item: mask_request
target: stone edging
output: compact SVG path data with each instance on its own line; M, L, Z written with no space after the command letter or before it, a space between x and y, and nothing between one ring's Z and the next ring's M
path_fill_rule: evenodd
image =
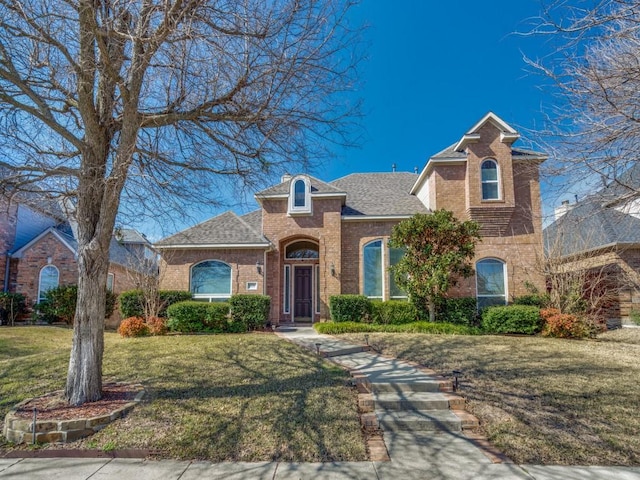
M142 400L146 392L141 384L133 384L132 387L140 390L132 401L104 415L87 418L64 420L47 419L43 420L36 420L36 435L35 442L40 443L69 443L96 433L112 422L123 417L134 408L134 406ZM34 399L30 398L24 400L13 407L5 416L3 434L7 440L16 444L33 442L33 421L16 416L16 412L20 407Z

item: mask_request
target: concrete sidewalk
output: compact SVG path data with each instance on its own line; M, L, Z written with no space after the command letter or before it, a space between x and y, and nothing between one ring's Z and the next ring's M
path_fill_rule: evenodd
M162 460L86 458L0 458L0 479L18 479L41 480L58 479L71 480L98 479L139 480L164 479L170 480L221 479L368 479L501 480L505 479L549 480L640 480L640 468L614 467L578 467L518 465L510 463L493 463L474 443L461 432L442 431L436 432L394 432L384 432L384 438L390 458L388 462L354 462L308 463L264 462L255 463L233 462L218 463ZM319 349L327 358L353 370L359 370L376 382L423 381L424 373L408 363L353 349L353 345L330 336L317 334L312 328L291 328L281 330L280 335L314 352Z

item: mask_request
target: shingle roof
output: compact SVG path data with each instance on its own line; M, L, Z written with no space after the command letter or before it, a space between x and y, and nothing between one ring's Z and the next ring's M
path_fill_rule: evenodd
M242 245L267 244L268 242L263 235L252 227L250 223L255 217L250 216L248 221L238 216L233 212L229 211L161 240L155 244L159 246L184 245Z
M119 242L124 243L129 243L150 244L150 243L144 234L141 233L134 229L124 228L117 230L117 234Z
M307 175L310 181L311 187L311 194L324 193L337 193L335 194L345 193L343 189L337 188L333 185L325 182L314 177ZM256 194L257 197L273 195L284 195L289 193L291 180L294 176L292 178L261 191Z
M458 144L453 144L432 156L431 159L438 160L450 159L461 160L466 159L466 155L464 152L456 151L454 147ZM512 155L514 159L524 160L545 158L548 156L544 153L513 147L512 147Z
M417 174L405 172L394 172L392 173L358 173L349 175L333 181L332 185L339 189L347 192L346 204L343 208L342 214L351 216L360 215L374 215L378 216L389 215L410 215L420 212L425 213L429 211L417 197L408 193L419 176Z

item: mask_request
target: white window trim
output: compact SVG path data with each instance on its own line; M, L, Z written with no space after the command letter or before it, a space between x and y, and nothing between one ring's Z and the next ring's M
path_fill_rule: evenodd
M115 284L115 277L114 273L108 273L107 278L107 284L106 282L107 289L108 291L113 292ZM111 288L109 288L109 279L111 279Z
M285 244L284 249L284 260L288 262L310 261L310 260L314 261L319 260L320 255L319 248L319 242L310 238L299 238L289 242ZM287 251L290 246L300 242L307 242L312 243L316 245L318 249L318 258L291 258L287 257Z
M373 299L379 299L384 301L385 297L385 289L386 285L385 278L385 273L389 274L386 266L385 243L384 238L378 238L365 243L362 247L361 263L362 273L362 286L363 294L366 295L365 290L365 275L364 252L365 248L369 245L376 242L381 241L381 269L382 269L380 273L381 277L381 282L382 292L381 296L371 296L367 295L368 298Z
M53 268L56 270L58 278L57 284L55 288L60 285L60 271L55 265L49 264L41 268L39 273L38 288L38 295L37 299L39 304L42 300L42 293L45 293L41 291L42 283L42 275L43 271L47 268Z
M507 265L506 261L499 258L493 257L486 257L476 261L475 265L476 273L475 277L476 289L476 299L481 298L498 298L503 296L503 295L482 295L478 294L478 276L477 272L478 264L484 261L489 260L494 260L499 262L503 265L503 269L504 289L504 305L507 305L507 301L509 293L508 284Z
M233 294L233 267L228 263L218 259L214 259L210 258L199 262L194 264L190 267L189 274L189 291L191 292L192 298L197 299L209 299L210 302L216 299L229 299ZM226 265L230 268L229 289L229 294L220 294L200 293L198 294L191 291L192 287L192 271L194 267L201 264L209 261L213 261L222 263Z
M491 158L485 158L480 164L480 173L481 193L481 197L482 201L490 202L495 201L501 201L502 199L501 171L499 163L495 159ZM487 161L493 162L496 167L496 180L492 180L484 181L482 177L482 167ZM483 192L483 185L486 184L497 184L497 190L498 194L497 198L491 198L485 199Z
M258 289L258 282L256 281L248 281L250 282L246 282L246 290L249 291L257 291Z
M288 207L288 215L308 215L312 213L311 188L309 178L305 176L295 176L290 181ZM295 206L295 186L298 181L303 181L305 188L305 202L304 206Z

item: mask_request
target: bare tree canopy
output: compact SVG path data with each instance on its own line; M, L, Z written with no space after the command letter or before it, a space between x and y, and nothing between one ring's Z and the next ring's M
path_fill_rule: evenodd
M563 174L563 178L579 182L589 181L598 185L617 183L626 188L631 196L639 193L639 185L627 182L622 174L636 163L640 149L640 0L599 0L592 2L576 2L554 1L545 9L540 21L529 33L551 36L553 53L543 59L529 59L529 63L553 79L558 95L556 104L550 113L549 130L543 133L547 147L552 149L556 161L552 165L558 168L552 174Z
M19 0L0 0L0 147L9 171L2 181L16 189L38 188L67 199L66 205L77 224L79 279L78 305L66 393L73 405L98 399L101 392L102 338L108 247L121 203L133 212L218 200L220 178L241 179L249 183L294 163L307 163L325 153L327 141L348 142L348 129L354 110L341 94L351 88L356 76L357 53L351 49L359 32L350 30L345 15L353 3L349 0Z

